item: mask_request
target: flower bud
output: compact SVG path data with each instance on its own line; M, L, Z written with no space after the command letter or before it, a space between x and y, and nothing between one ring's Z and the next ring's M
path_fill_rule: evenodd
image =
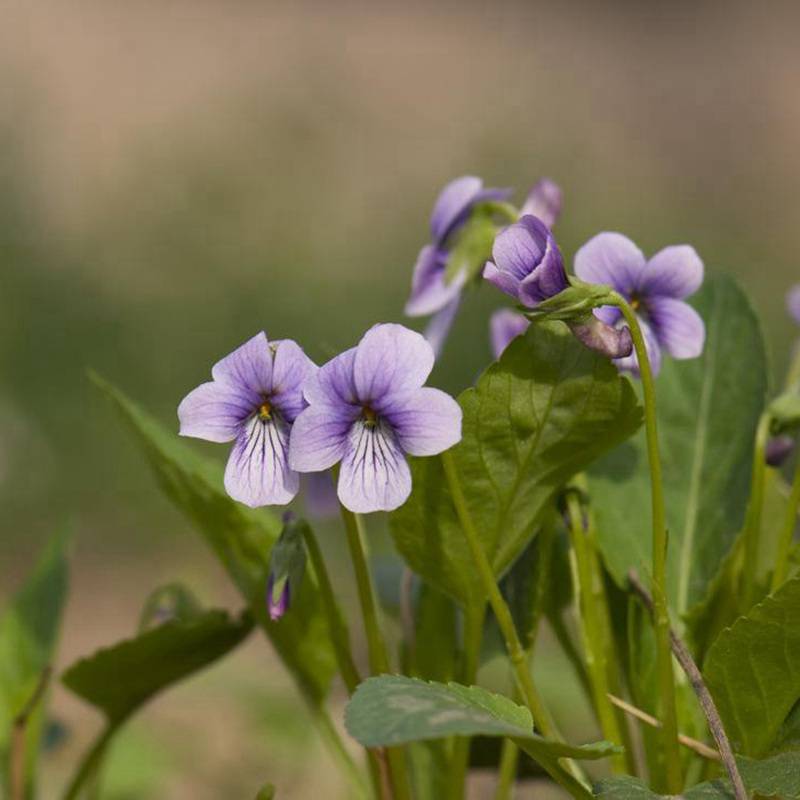
M765 452L765 462L772 467L778 467L782 465L793 451L795 446L795 441L793 437L784 434L772 437L767 441Z
M267 610L272 621L277 621L289 610L292 597L298 590L305 570L306 552L303 540L303 527L308 525L305 521L296 517L291 511L287 511L283 516L284 527L270 554L270 564L267 582Z

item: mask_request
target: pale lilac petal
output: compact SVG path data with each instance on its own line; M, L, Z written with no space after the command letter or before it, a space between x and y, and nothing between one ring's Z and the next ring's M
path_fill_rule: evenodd
M402 505L411 493L411 475L405 457L391 428L382 422L372 426L359 422L352 426L347 453L342 461L337 490L340 501L347 508L355 513L368 513L376 511L391 511Z
M346 451L349 432L354 422L361 414L361 408L343 404L336 406L322 404L309 407L299 415L292 426L289 449L289 463L292 469L301 472L319 472L330 468L342 458Z
M215 381L223 382L245 388L259 395L266 395L271 392L272 384L272 355L267 338L264 332L260 332L238 348L215 364L212 369L212 376Z
M490 338L493 352L495 359L499 359L501 355L514 338L522 334L526 331L530 323L523 315L508 309L501 309L493 314L490 320Z
M540 262L546 250L549 232L548 228L537 218L530 216L525 216L501 232L495 239L492 251L492 259L500 271L507 273L520 281L527 277Z
M649 324L639 317L640 328L641 327L652 372L654 376L659 373L661 364L661 349L657 339ZM614 362L620 370L629 371L638 376L639 372L638 362L635 349L629 356L614 360ZM619 326L624 323L618 323Z
M416 456L431 456L445 451L460 441L461 435L462 412L458 403L446 393L434 388L424 387L408 395L388 398L381 405L382 416L389 422L397 437L399 444L403 451Z
M180 423L180 435L203 439L208 441L221 443L230 441L236 438L243 423L250 415L257 404L259 399L245 389L231 384L208 382L199 386L187 395L178 407L178 415Z
M243 429L236 441L230 455L225 472L224 483L227 493L234 499L251 507L271 505L284 505L290 502L299 491L299 475L289 468L287 456L289 441L289 425L276 417L265 423L258 416L254 416Z
M433 349L422 335L398 324L380 324L372 327L361 340L357 348L353 370L354 381L359 400L363 403L368 403L389 394L412 390L422 386L432 370L434 363Z
M680 299L690 296L699 289L703 281L704 265L694 248L688 245L676 245L666 247L654 255L647 263L640 277L638 293L644 296L666 296Z
M787 294L787 308L794 321L800 324L800 283L791 288Z
M304 478L305 491L304 495L306 512L310 518L321 520L335 516L339 510L339 504L336 489L330 471L307 473Z
M531 189L520 211L520 216L532 215L542 220L551 229L561 214L563 196L560 187L554 182L546 177L536 183Z
M652 328L659 343L673 358L680 359L694 358L701 355L705 340L705 325L697 311L685 302L667 297L653 297L648 300L647 309Z
M448 336L460 306L461 298L460 293L444 307L434 315L426 327L423 335L431 346L434 352L434 357L438 359Z
M480 178L473 176L463 176L448 183L441 192L436 201L431 215L430 224L431 233L434 243L441 244L458 224L463 221L465 215L473 204L484 186Z
M414 270L411 293L405 307L405 313L409 316L425 316L439 311L459 295L466 281L466 275L462 270L447 283L445 276L447 253L427 244L420 252Z
M306 406L303 394L304 383L319 369L293 340L280 340L271 344L274 350L271 403L287 421L292 422Z
M575 274L582 280L589 283L609 285L629 298L638 286L646 261L642 252L631 240L621 234L613 232L605 232L597 235L591 239L577 251L574 261Z
M520 282L519 279L509 274L498 269L494 263L490 261L485 264L483 272L483 278L500 290L517 300Z
M321 367L307 379L303 387L303 393L306 400L312 404L329 404L336 405L340 403L351 404L358 404L357 393L353 377L354 365L357 348L353 347L333 358Z

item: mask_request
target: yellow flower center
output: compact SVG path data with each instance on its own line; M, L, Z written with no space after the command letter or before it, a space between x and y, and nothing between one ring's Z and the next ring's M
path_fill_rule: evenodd
M265 399L264 402L259 406L258 413L259 419L263 421L267 421L271 419L272 412L272 408L270 403Z
M369 427L374 427L377 423L377 415L375 411L369 406L365 406L363 409L363 417L365 425Z

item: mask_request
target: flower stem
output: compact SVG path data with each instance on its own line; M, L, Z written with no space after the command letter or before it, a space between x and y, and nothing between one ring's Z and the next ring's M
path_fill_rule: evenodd
M376 675L391 673L386 646L379 626L377 606L363 544L363 522L362 518L340 505L341 514L346 530L348 546L357 586L367 641L371 674Z
M617 714L609 699L609 690L607 654L613 651L610 643L604 641L604 628L600 618L601 608L594 595L594 574L591 554L583 521L583 512L575 490L567 492L567 512L569 520L568 531L575 564L575 593L578 599L580 625L584 643L586 661L596 711L604 737L615 744L623 744L624 740ZM615 773L624 774L627 768L625 754L616 754L610 759Z
M462 684L469 686L475 684L479 663L486 607L484 603L467 607L464 613L464 642L459 679ZM457 737L454 741L449 789L449 797L453 800L459 800L464 796L469 760L470 739L466 737Z
M322 601L323 611L326 615L330 635L340 673L350 695L354 692L361 679L352 655L349 631L336 599L322 553L312 529L309 525L303 525L302 530L305 543L317 580Z
M746 516L743 536L744 544L744 563L742 577L742 589L741 593L742 603L740 610L745 613L750 609L754 601L759 570L759 552L761 536L761 525L764 502L764 495L766 470L765 451L769 436L770 416L765 411L761 416L756 430L751 477L751 494Z
M353 513L340 504L340 510L346 531L348 546L355 576L368 648L371 675L389 674L391 670L386 645L379 625L377 605L363 544L363 520L361 516ZM400 748L387 748L387 757L390 775L390 780L395 800L410 800L411 795L408 780L408 772L404 751Z
M555 726L534 684L525 651L522 646L509 608L497 584L492 567L484 551L465 500L457 470L451 451L445 451L441 456L446 478L456 512L475 564L504 639L513 670L525 703L530 711L536 726L543 735L550 738L559 739ZM550 775L571 792L574 781L562 779L571 777L559 769ZM570 761L570 768L580 776L580 770Z
M785 513L783 526L778 546L777 558L771 585L771 592L777 590L786 579L788 572L788 561L797 521L798 507L800 503L800 461L798 461L795 470L790 494Z
M318 542L310 525L303 525L302 531L307 551L317 578L318 586L322 600L323 612L326 616L331 640L339 671L350 696L362 680L354 661L351 648L349 630L335 596L326 565ZM380 763L376 753L368 749L367 754L370 774L375 792L379 797L381 792Z
M511 800L513 788L516 777L519 758L519 750L515 743L508 738L504 738L502 744L501 755L499 767L498 780L494 796L494 800Z
M656 397L653 376L641 328L635 313L624 297L615 293L614 298L630 329L640 374L644 401L645 426L651 486L652 522L652 564L653 596L655 605L654 624L656 635L658 690L661 706L661 718L663 723L661 756L665 767L665 782L662 788L671 794L679 794L683 787L679 747L675 686L670 641L670 622L666 591L666 576L668 540L662 473L659 451L656 411Z

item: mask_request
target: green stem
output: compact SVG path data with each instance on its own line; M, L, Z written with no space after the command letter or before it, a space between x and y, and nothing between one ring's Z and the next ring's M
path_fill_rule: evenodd
M659 451L656 410L656 396L652 371L640 325L634 311L622 296L616 294L615 299L630 329L639 367L644 401L645 426L651 486L652 522L652 561L653 595L655 603L655 621L658 686L661 706L662 734L662 756L665 769L665 780L663 788L670 794L679 794L683 786L678 737L676 697L670 639L670 620L666 596L666 576L668 541L662 473Z
M348 546L357 587L367 641L371 674L376 675L391 673L386 646L380 628L376 601L363 544L363 522L362 518L340 505L341 514L346 530Z
M786 579L788 572L788 561L797 521L798 507L800 503L800 459L795 468L792 486L785 514L781 536L779 541L777 559L771 585L772 592L778 589Z
M533 682L525 652L520 642L510 610L499 589L492 568L484 551L465 499L455 463L451 451L445 451L441 456L447 482L458 518L489 601L504 639L513 670L524 700L532 715L535 725L545 737L560 739L548 712ZM552 778L572 792L574 781L559 768L550 772ZM571 768L580 774L576 766L570 762Z
M85 783L96 773L111 739L120 725L122 721L115 723L109 722L83 757L64 795L64 800L75 800L79 797Z
M322 708L317 708L314 713L317 728L322 738L328 744L328 749L344 773L348 775L352 782L357 788L360 797L370 797L370 791L363 774L354 761L326 710Z
M769 414L765 412L760 417L756 432L751 477L751 493L745 523L744 538L744 563L742 575L742 605L740 610L745 614L752 606L755 598L757 579L759 572L759 554L761 535L761 526L764 502L764 493L766 469L765 452L769 436L770 420Z
M609 699L608 665L607 656L612 650L611 643L604 641L604 630L600 616L601 609L595 598L591 551L587 542L582 510L576 491L568 491L567 496L567 509L569 520L568 531L576 568L575 591L578 601L580 623L584 644L586 662L591 684L594 704L604 738L616 744L623 744L624 740L616 712ZM615 772L621 774L626 772L627 766L624 754L612 755L611 763Z
M302 531L307 551L313 567L322 599L323 612L326 616L330 636L339 670L350 696L362 680L353 658L349 630L334 593L327 568L318 542L310 525L303 525ZM372 750L367 749L368 764L374 791L377 796L381 795L380 765L376 754Z
M498 780L494 796L494 800L511 800L514 783L516 778L519 755L519 750L515 743L507 738L503 739L499 769Z
M464 644L459 679L462 684L469 686L475 684L479 665L486 606L483 604L470 606L465 609L464 626ZM454 743L449 788L449 797L453 800L458 800L464 796L469 761L470 739L466 737L457 737Z
M352 655L349 631L334 593L333 589L321 550L312 529L309 525L303 525L302 529L307 551L316 576L331 639L340 673L350 695L354 692L361 679Z
M371 675L389 674L391 672L386 645L379 625L377 605L365 554L363 541L364 535L362 517L340 505L341 514L346 531L348 546L355 576L368 648ZM389 772L389 777L395 800L409 800L411 796L405 754L402 748L392 748L386 749Z

